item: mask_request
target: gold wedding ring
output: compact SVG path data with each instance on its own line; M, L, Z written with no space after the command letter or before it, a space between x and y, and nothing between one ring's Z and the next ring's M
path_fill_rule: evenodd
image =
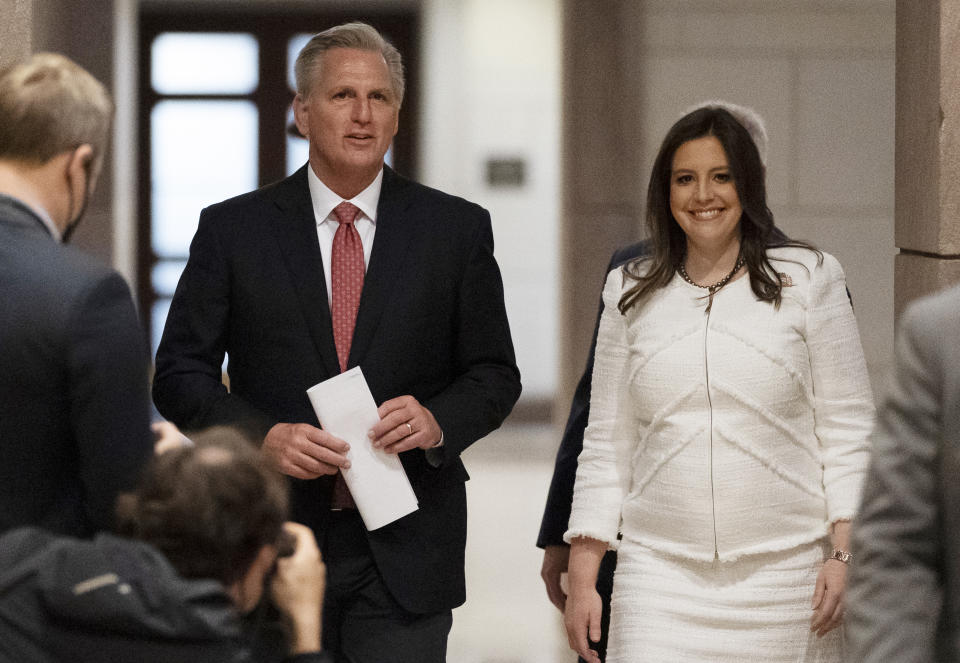
M408 422L405 422L407 427L408 427L408 436L411 435L412 435L413 431L412 425Z

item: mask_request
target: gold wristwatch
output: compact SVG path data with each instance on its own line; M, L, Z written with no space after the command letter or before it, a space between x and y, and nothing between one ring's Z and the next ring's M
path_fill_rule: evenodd
M827 559L834 559L848 565L852 558L851 553L840 549L833 549L831 556Z

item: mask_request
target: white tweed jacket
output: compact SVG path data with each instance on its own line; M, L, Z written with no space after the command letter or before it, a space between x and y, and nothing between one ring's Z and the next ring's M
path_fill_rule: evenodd
M616 305L631 282L620 268L608 274L596 352L589 423L578 465L572 511L565 540L584 535L617 546L618 535L669 554L697 560L731 560L746 554L783 550L824 537L830 522L854 517L869 456L868 438L874 423L875 411L859 335L841 267L833 256L796 248L770 249L771 262L789 280L779 309L755 298L746 275L728 284L715 295L712 309L706 314L705 291L676 277L644 303L621 316Z

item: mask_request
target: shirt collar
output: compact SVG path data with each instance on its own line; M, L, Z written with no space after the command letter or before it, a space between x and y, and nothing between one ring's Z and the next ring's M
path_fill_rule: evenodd
M20 198L7 194L2 194L17 202L35 215L43 224L57 242L62 242L62 234L60 230L56 225L49 214L43 207L39 206Z
M59 242L62 242L62 234L60 230L46 211L46 210L40 207L35 207L31 206L31 210L38 216L50 232L53 237Z
M316 175L308 163L307 170L308 184L317 223L323 223L331 214L334 208L344 200L323 183ZM372 223L376 224L377 207L382 186L383 174L383 169L381 168L374 180L362 191L353 198L347 201L357 206L361 211Z

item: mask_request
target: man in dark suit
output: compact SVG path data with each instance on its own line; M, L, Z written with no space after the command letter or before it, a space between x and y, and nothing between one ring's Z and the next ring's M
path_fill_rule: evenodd
M488 213L478 206L404 179L382 163L396 130L403 93L403 71L399 53L370 26L349 23L318 34L304 48L297 60L296 123L310 143L309 164L287 179L203 210L187 266L175 294L157 357L154 398L161 412L189 430L220 422L243 426L260 440L263 459L292 478L292 517L315 530L330 574L324 617L324 648L349 661L444 661L453 608L465 600L463 568L466 533L465 470L459 454L502 423L519 395L520 383L507 322ZM366 532L339 477L339 468L349 466L347 443L319 428L305 389L354 366L360 366L379 409L380 421L371 431L372 444L400 457L420 504L417 511L381 528ZM230 390L221 383L221 364L227 354Z
M567 572L570 546L563 539L570 516L578 457L582 449L584 432L588 422L594 358L599 322L603 309L601 302L585 369L576 387L566 425L556 457L554 469L537 543L544 551L541 573L550 601L563 613L566 596L561 585L561 575ZM595 648L603 661L605 657L614 571L616 566L616 551L606 551L598 573L597 588L603 600L601 623L601 638ZM648 244L640 242L616 249L603 275L646 253Z
M0 479L0 532L21 525L34 525L65 534L85 536L111 525L116 493L132 486L152 451L147 374L148 354L127 285L119 274L64 244L81 217L97 180L109 131L112 103L104 87L78 65L59 55L39 54L0 73L0 312Z

